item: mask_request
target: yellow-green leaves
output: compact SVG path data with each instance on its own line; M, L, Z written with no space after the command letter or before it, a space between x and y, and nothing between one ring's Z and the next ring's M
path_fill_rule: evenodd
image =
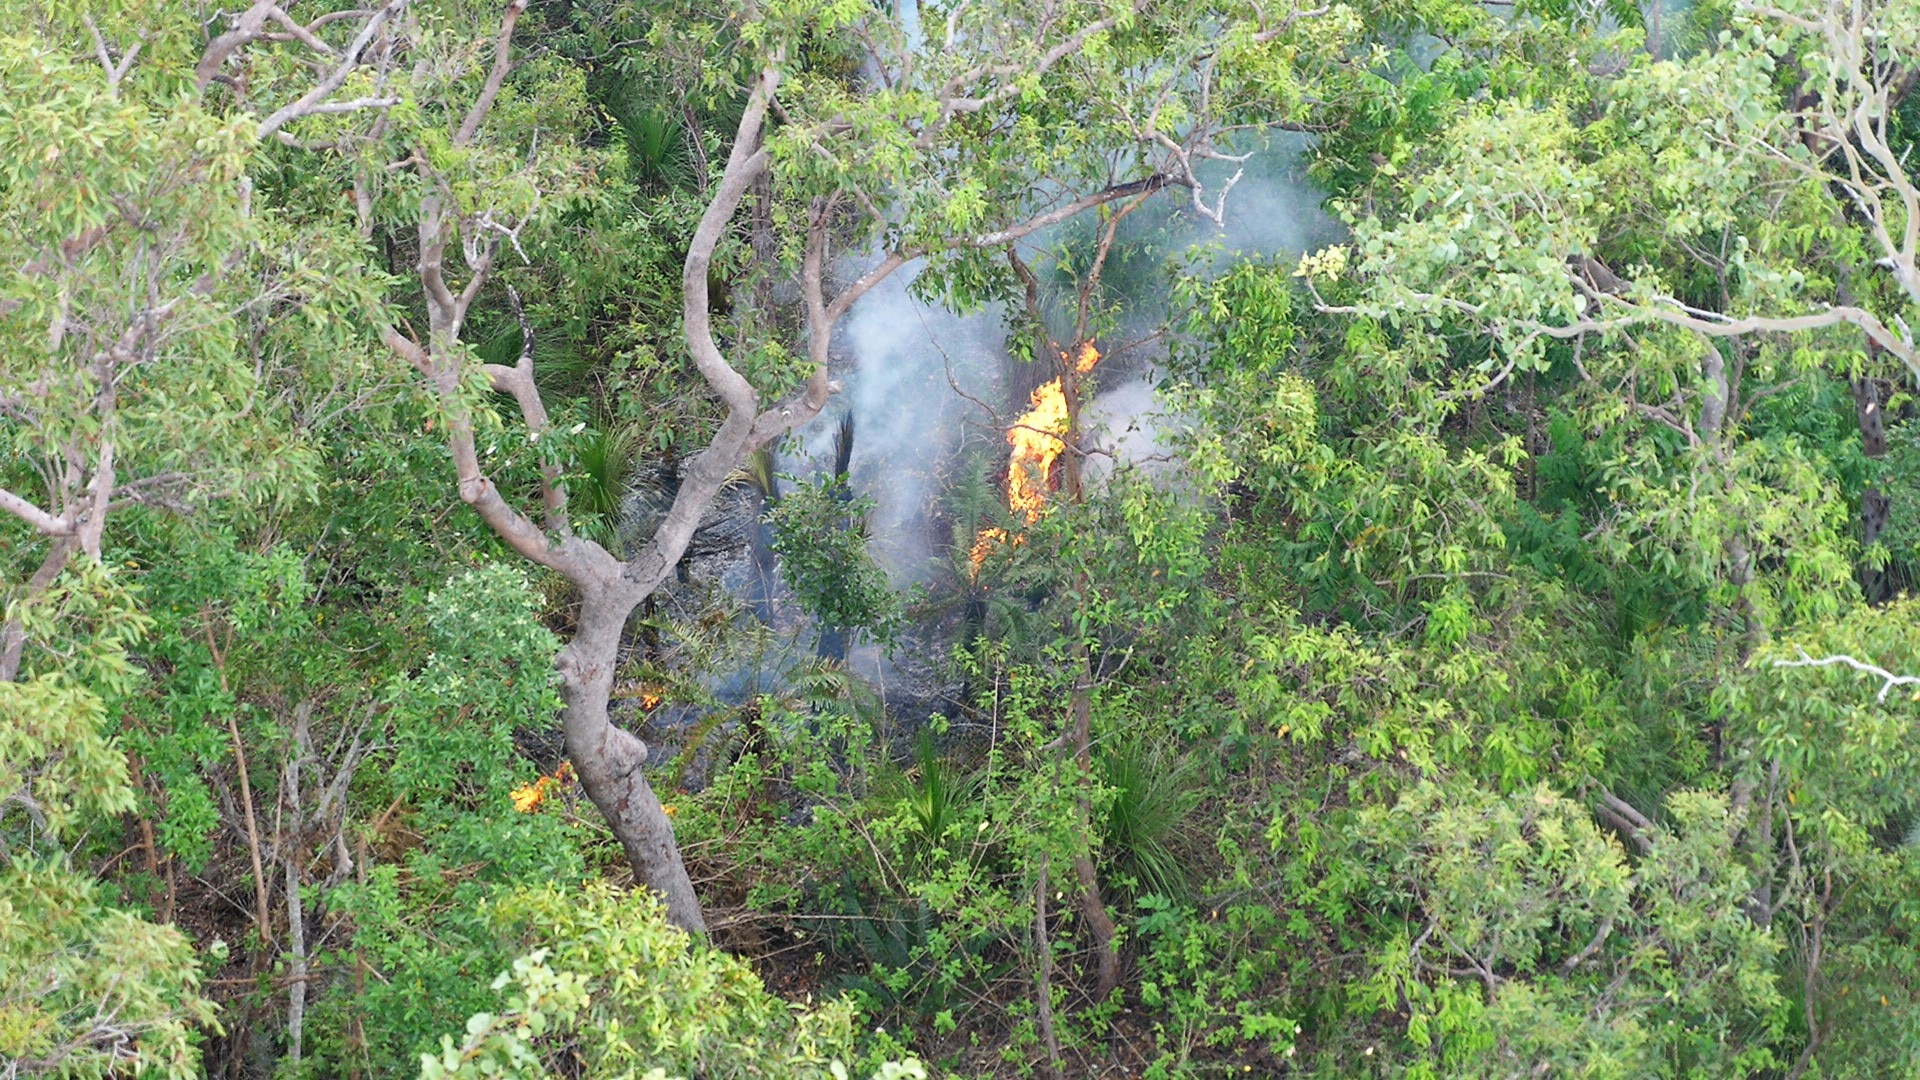
M0 682L0 786L16 794L5 817L14 817L20 810L39 828L58 838L70 834L77 825L98 816L110 816L133 808L133 792L129 785L125 758L106 733L106 707L97 695L60 674L47 674L19 682Z
M195 1031L215 1023L213 1005L201 996L198 963L193 944L176 927L160 926L107 906L102 887L62 866L30 859L13 860L0 874L0 1060L29 1074L92 1077L156 1075L176 1080L199 1076Z
M688 938L666 923L657 899L644 891L627 892L596 883L579 892L535 884L502 898L488 913L500 932L536 943L492 983L495 990L509 990L502 1010L470 1016L463 1041L442 1035L439 1052L420 1055L422 1078L544 1075L563 1065L584 1062L592 1075L614 1077L846 1077L855 1054L854 1013L843 999L808 1008L792 1005L769 994L745 962ZM912 1059L868 1065L889 1080L925 1077L924 1068ZM560 1044L542 1035L568 1035Z

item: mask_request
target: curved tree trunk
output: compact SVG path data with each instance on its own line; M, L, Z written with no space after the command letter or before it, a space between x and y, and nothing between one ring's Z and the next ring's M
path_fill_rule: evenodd
M562 677L563 728L568 755L584 789L622 844L637 881L663 898L670 921L691 933L704 934L706 929L702 911L673 834L672 823L644 775L648 749L643 739L612 725L608 707L626 617L634 606L620 598L583 598L578 632L558 657L557 667Z

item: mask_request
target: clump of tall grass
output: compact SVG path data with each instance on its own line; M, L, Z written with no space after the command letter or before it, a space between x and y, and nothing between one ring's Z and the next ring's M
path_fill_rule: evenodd
M1134 898L1155 894L1176 901L1191 895L1190 848L1192 813L1202 795L1195 761L1178 756L1144 736L1132 736L1112 742L1098 761L1101 782L1113 792L1102 827L1102 851L1106 879Z

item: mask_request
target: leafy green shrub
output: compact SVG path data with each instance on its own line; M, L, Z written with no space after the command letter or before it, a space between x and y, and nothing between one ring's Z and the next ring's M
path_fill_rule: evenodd
M874 505L871 499L851 497L844 476L797 486L768 515L775 531L772 546L779 558L785 578L806 610L827 627L850 631L863 630L882 643L891 643L904 624L904 609L882 569L869 555L864 520Z
M0 1064L0 1071L79 1077L123 1076L129 1070L182 1078L200 1075L194 1027L214 1023L214 1006L202 997L194 944L175 927L157 925L103 903L103 889L93 881L52 863L21 861L0 872Z
M68 846L135 805L124 754L107 721L141 680L126 651L142 637L150 622L131 605L132 594L102 565L81 559L33 604L13 604L8 611L32 636L24 682L0 681L0 876L0 1072L103 1078L133 1070L183 1078L199 1074L195 1027L214 1023L214 1006L202 996L195 947L183 933L111 906L112 891L74 869Z
M900 837L901 855L913 870L924 874L947 859L950 839L965 817L978 812L983 775L969 771L936 751L930 732L923 731L917 741L912 769L884 771L876 786L881 806L891 806L894 817L904 823Z
M1158 1055L1144 1074L1151 1078L1193 1075L1193 1057L1207 1050L1235 1052L1243 1058L1257 1055L1269 1067L1293 1056L1295 1038L1301 1030L1264 991L1283 958L1268 946L1279 931L1279 916L1274 909L1258 903L1201 911L1149 893L1136 902L1144 912L1136 926L1147 947L1140 964L1139 998L1151 1020Z
M1410 904L1404 929L1381 945L1375 980L1360 994L1382 1009L1404 1013L1413 1076L1507 1076L1580 1072L1595 1076L1744 1076L1783 1064L1777 1052L1786 1012L1774 967L1779 941L1750 916L1753 881L1734 853L1742 822L1721 796L1678 791L1667 801L1674 827L1654 826L1637 866L1581 807L1544 786L1506 796L1456 782L1417 785L1392 806L1368 807L1359 823L1381 866L1391 868Z
M580 891L538 886L506 894L488 908L487 919L502 937L528 949L492 986L497 991L513 986L501 1012L483 1012L469 1019L463 1043L443 1035L439 1054L421 1055L423 1078L571 1073L600 1077L846 1077L859 1052L853 1008L843 999L808 1008L793 1006L769 993L744 961L689 939L666 922L660 902L649 892L623 892L597 882ZM925 1078L925 1070L912 1061L878 1066L878 1077ZM880 1056L896 1049L883 1037L871 1050Z
M526 576L518 569L487 564L459 575L433 594L426 606L424 660L383 688L392 750L385 769L364 771L356 781L356 796L369 805L391 807L368 832L378 854L362 879L343 883L326 896L327 905L353 925L353 966L365 975L332 988L310 1015L314 1075L337 1074L351 1063L377 1075L397 1075L412 1066L437 1035L489 1001L486 980L524 950L501 940L481 913L492 899L535 880L564 887L585 879L589 827L561 813L515 813L511 792L538 771L513 748L515 728L549 726L558 706L551 670L555 639L535 618Z

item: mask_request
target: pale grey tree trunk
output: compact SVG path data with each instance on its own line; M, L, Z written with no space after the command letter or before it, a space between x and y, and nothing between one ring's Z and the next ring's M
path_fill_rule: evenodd
M638 737L612 725L608 707L626 619L672 575L705 512L733 473L752 453L819 414L833 389L827 371L833 329L858 299L907 263L942 250L1000 248L1090 209L1183 183L1199 194L1188 151L1210 147L1213 129L1202 121L1161 172L1043 207L1024 221L990 232L896 248L830 298L830 239L845 205L866 200L860 191L840 191L815 200L807 216L798 283L805 314L809 376L795 391L771 403L732 365L714 337L710 276L715 249L730 232L744 197L758 186L765 205L772 159L763 144L786 54L778 47L752 83L727 161L689 244L682 277L683 336L700 378L724 408L724 417L705 449L689 460L673 503L655 533L632 558L623 560L571 530L558 468L543 470L540 521L510 505L481 466L469 407L461 393L465 364L472 362L460 339L469 309L489 277L506 225L482 205L459 205L450 179L433 173L432 154L415 154L407 164L421 173L428 194L420 200L418 274L429 320L424 343L390 325L381 332L386 345L417 369L440 402L460 495L518 555L564 575L580 592L579 627L558 656L566 747L584 788L624 847L637 881L662 895L673 922L697 934L705 925L668 818L644 776L647 748ZM523 352L516 365L483 365L494 390L513 395L530 435L541 436L550 425L533 376L532 329L522 317ZM451 138L455 148L473 143L511 67L511 38L526 0L511 0L502 22L488 79ZM948 122L975 100L973 83L963 80L944 89L942 120L921 130L914 145L933 152ZM1119 23L1116 15L1089 25L1029 63L1035 75L1075 55L1090 37ZM449 250L465 257L466 280L457 287L449 279ZM764 259L772 237L764 227L751 235Z
M634 605L611 599L583 598L577 633L557 659L562 678L563 726L568 756L588 795L620 841L638 882L662 897L671 922L693 933L706 932L702 911L673 834L672 823L644 775L649 750L642 739L612 724L608 707L625 622Z

